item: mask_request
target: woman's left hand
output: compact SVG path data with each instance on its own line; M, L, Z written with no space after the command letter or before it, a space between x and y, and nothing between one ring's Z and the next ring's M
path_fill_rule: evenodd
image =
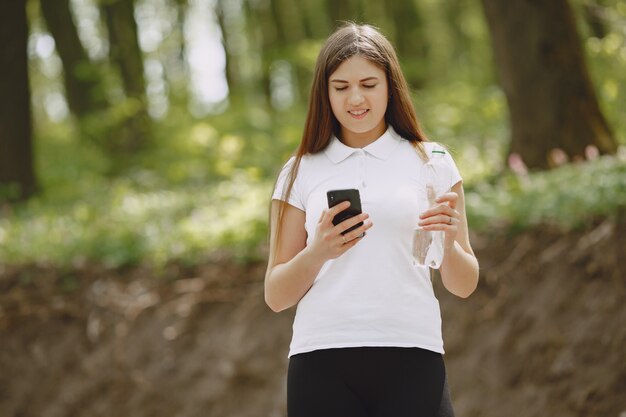
M425 230L434 231L441 231L445 232L444 250L447 250L453 246L458 230L458 226L460 222L460 214L456 209L458 194L451 191L442 195L434 201L439 204L423 212L420 216L420 222L417 224Z

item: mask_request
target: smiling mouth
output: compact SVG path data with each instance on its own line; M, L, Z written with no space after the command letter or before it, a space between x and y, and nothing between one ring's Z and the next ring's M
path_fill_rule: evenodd
M369 111L369 109L364 109L362 110L356 110L348 111L348 112L353 118L360 119L364 118Z

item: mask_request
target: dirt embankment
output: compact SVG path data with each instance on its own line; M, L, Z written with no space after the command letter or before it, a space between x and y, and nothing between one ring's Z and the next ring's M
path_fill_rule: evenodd
M188 269L171 266L164 278L156 279L145 269L114 271L93 267L64 272L35 266L0 270L0 416L30 417L105 416L159 417L164 416L285 417L286 358L294 309L275 315L263 302L263 265L239 265L219 263ZM528 232L511 238L505 235L475 236L472 240L481 263L481 281L478 291L467 300L456 299L436 284L444 318L447 364L454 403L458 417L547 416L626 417L626 226L607 219L582 232L563 235L556 231Z

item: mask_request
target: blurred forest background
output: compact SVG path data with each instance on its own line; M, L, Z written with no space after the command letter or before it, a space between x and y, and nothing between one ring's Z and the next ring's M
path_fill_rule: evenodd
M539 170L616 151L626 140L626 86L625 1L557 1L535 6L464 1L386 1L197 0L193 1L154 0L130 1L49 0L8 2L2 15L2 128L0 139L0 182L4 202L29 197L26 203L4 205L0 222L0 261L10 263L49 262L69 265L93 260L116 266L147 261L162 265L172 260L201 261L210 253L230 249L237 257L253 257L266 235L267 200L275 174L299 142L314 62L322 42L340 20L365 21L379 26L395 44L415 96L417 112L429 137L451 147L466 179L473 228L503 219L517 224L547 220L572 224L608 208L605 194L620 183L621 167L590 189L551 186L580 171L580 181L592 181L588 172L624 164L609 160L552 175L530 176L531 186L505 175L513 168ZM537 199L550 199L559 189L570 194L551 203L530 199L511 199L512 193L534 192Z
M250 300L262 301L262 268L266 247L269 199L276 174L300 141L315 59L324 40L341 21L367 22L380 28L394 44L411 87L418 116L429 138L449 146L464 177L470 227L485 269L481 277L485 298L500 300L485 313L489 318L503 306L495 287L507 265L540 256L548 246L554 259L570 247L587 254L556 269L567 278L566 265L581 273L581 281L598 274L613 278L605 293L615 297L624 289L623 241L615 240L624 226L626 199L626 0L481 1L453 0L17 0L2 3L0 18L0 362L7 371L0 379L0 415L112 415L109 401L81 413L78 399L92 398L98 390L124 380L133 386L104 395L127 405L119 415L165 415L155 393L181 389L182 384L155 388L147 375L119 363L120 341L142 311L158 310L168 297L154 289L166 284L171 298L196 294L176 308L207 321L231 316L233 332L224 327L216 333L232 342L212 346L216 372L206 384L221 387L211 415L282 415L283 356L271 362L277 378L270 384L252 376L267 365L251 364L237 384L251 392L278 392L259 414L238 411L225 382L238 376L236 362L224 360L247 331L239 326L244 318L263 317L255 340L271 351L288 344L289 317L274 318ZM551 415L624 415L626 404L598 387L577 395L569 414L551 408ZM70 366L64 358L93 354L97 342L110 333L109 351L91 365L83 363L71 394L63 395L58 383ZM26 400L48 350L59 357L45 397L56 405L38 409ZM179 339L180 327L164 324L165 330L150 330L137 344L158 345ZM84 394L81 381L94 378L113 356L120 370ZM65 323L57 329L65 344L52 349L54 337L37 342L41 329L49 328L51 317ZM189 406L175 415L197 415L210 390L181 399ZM8 380L25 345L24 368L32 365L17 384ZM460 399L465 415L490 415L476 404ZM580 265L581 261L612 254L601 269ZM138 363L160 362L161 353L136 353ZM141 388L152 394L129 405L128 392ZM226 301L239 305L216 313L204 304ZM529 324L512 317L506 330L527 331ZM615 367L615 380L626 389L624 364ZM453 391L472 385L452 376ZM589 401L615 414L603 414L586 407ZM613 342L624 358L626 336ZM233 296L243 281L251 296ZM514 388L524 379L522 369L509 381ZM472 314L444 296L459 314ZM77 321L76 335L63 326ZM623 317L623 299L614 303ZM255 355L244 348L237 355Z

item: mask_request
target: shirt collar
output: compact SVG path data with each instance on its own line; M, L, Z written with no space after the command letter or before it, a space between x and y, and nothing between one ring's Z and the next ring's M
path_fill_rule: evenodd
M401 139L390 124L385 133L376 140L362 149L366 152L379 159L383 160L389 157L389 156L398 144ZM346 145L340 141L337 137L333 135L329 144L325 150L326 154L332 162L336 164L344 160L357 151L361 148L353 148Z

